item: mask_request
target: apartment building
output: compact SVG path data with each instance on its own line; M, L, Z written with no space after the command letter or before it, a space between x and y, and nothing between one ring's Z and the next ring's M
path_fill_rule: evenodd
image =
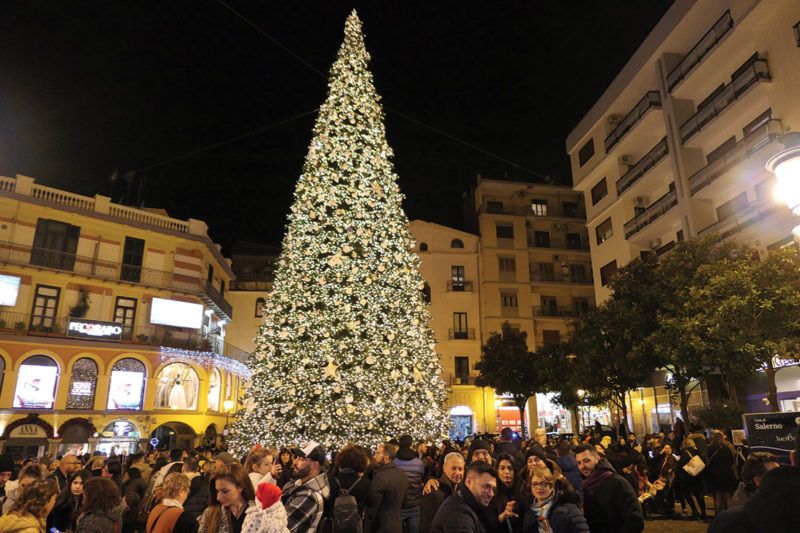
M602 95L565 140L571 163L574 189L585 196L596 295L600 302L610 295L607 284L617 269L643 254L662 254L684 239L715 233L757 247L762 253L791 241L791 230L795 223L789 210L773 197L774 177L764 168L767 159L782 149L781 137L800 128L800 68L800 3L793 0L677 0ZM670 410L665 392L658 409ZM786 369L783 378L796 380L798 376Z
M9 453L36 455L48 449L54 453L102 451L128 453L153 446L192 446L219 441L236 407L241 383L250 375L243 363L247 354L227 341L224 328L234 315L226 296L233 276L231 265L208 236L206 224L197 219L181 220L169 217L163 210L139 209L113 203L105 196L88 197L37 184L31 177L0 177L0 412L0 446Z

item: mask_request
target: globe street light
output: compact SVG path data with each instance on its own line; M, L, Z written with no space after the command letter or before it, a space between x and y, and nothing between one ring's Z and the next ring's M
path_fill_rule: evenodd
M800 216L800 133L794 132L784 136L782 142L786 148L773 156L766 162L766 168L776 176L777 184L775 191L775 198L785 202L795 216ZM794 228L792 232L796 242L800 243L800 225Z

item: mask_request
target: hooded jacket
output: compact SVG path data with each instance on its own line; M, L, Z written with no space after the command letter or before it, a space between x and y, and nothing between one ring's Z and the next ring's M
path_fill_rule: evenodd
M405 474L409 481L409 485L404 499L401 508L406 509L415 507L419 507L422 494L423 482L425 474L425 469L423 461L417 455L414 451L409 448L402 448L398 450L394 463Z
M44 521L29 514L22 515L12 514L4 514L0 519L0 533L43 533L45 530L45 523Z
M557 458L556 462L561 469L563 475L572 486L578 494L582 494L582 477L578 467L576 457L572 452L567 455Z

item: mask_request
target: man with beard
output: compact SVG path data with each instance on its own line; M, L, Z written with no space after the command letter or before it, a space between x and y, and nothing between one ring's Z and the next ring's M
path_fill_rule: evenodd
M408 491L409 481L406 475L398 468L394 462L398 449L395 445L387 443L378 446L374 459L376 464L372 485L374 505L368 509L367 515L372 521L372 532L377 533L401 533L403 529L401 510L401 506Z
M443 473L439 480L440 482L437 489L423 496L421 500L421 506L420 533L429 533L432 521L437 511L445 499L452 494L455 489L462 480L464 473L464 460L462 455L457 452L451 452L444 458L443 465Z
M446 498L435 515L430 529L431 533L487 533L491 529L487 519L487 508L495 494L497 485L497 472L491 465L481 461L475 461L468 468L464 484L456 489L454 493Z
M314 442L310 442L301 448L294 448L290 451L296 456L293 466L292 476L293 480L287 483L283 488L281 499L287 513L288 527L291 533L315 533L322 517L325 501L328 497L330 492L327 476L322 467L325 461L325 453L322 446Z

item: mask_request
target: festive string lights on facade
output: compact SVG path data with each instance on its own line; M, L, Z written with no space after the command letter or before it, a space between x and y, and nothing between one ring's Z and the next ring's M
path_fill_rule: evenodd
M370 445L406 433L423 440L442 437L449 423L444 407L447 389L439 377L441 370L421 291L424 286L405 215L383 123L383 113L367 65L369 58L355 11L346 20L344 41L331 71L328 97L321 107L301 177L297 184L273 287L266 300L264 321L256 339L257 349L248 362L253 376L245 397L246 413L233 428L231 447L240 453L257 444L287 445L313 440L338 448L350 441Z
M182 362L199 366L210 366L245 379L249 379L251 375L250 369L245 365L232 359L217 354L213 352L190 350L160 346L160 355L161 363L170 362Z

